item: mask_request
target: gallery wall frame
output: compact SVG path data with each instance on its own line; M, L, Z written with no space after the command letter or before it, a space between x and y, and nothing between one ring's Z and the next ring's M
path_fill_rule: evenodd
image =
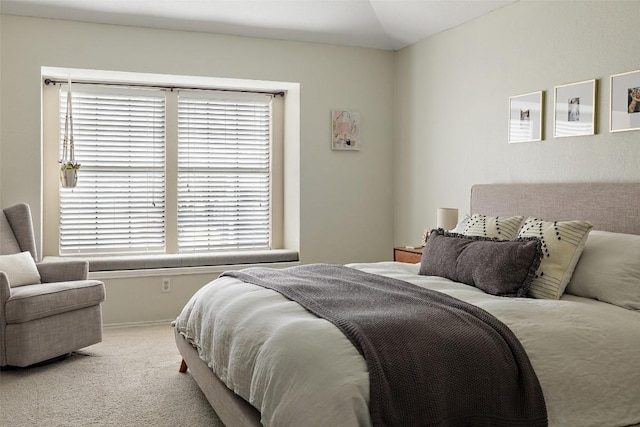
M513 96L509 97L509 108L508 141L510 143L529 142L542 141L543 129L544 91L538 91L525 94Z
M640 70L611 75L610 80L610 115L609 119L610 127L610 132L616 132L636 130L640 130Z
M332 150L343 150L355 151L360 150L361 144L361 120L359 112L342 110L332 110L331 113L332 138L331 145Z
M596 111L597 107L596 88L596 79L583 81L554 87L554 138L578 136L593 135L596 133Z

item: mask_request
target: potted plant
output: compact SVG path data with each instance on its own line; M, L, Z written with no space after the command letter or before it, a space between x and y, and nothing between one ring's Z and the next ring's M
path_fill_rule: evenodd
M77 172L80 167L80 163L70 161L64 162L61 161L60 170L60 181L63 188L74 188L77 183Z

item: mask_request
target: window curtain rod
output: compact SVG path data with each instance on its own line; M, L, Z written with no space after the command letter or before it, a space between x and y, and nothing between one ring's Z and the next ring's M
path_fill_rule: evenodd
M209 88L182 86L166 86L138 83L140 84L132 83L125 84L121 83L98 82L55 80L50 78L45 78L44 81L45 85L66 84L66 83L79 84L113 86L126 87L135 87L159 89L174 91L175 90L204 90L217 91L262 94L277 96L283 96L286 94L282 91L276 92L243 90L231 89Z

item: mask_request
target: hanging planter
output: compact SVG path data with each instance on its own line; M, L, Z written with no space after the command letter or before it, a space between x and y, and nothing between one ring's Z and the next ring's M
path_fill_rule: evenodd
M72 164L70 168L61 167L60 174L60 181L63 188L72 188L76 187L77 183L77 174L79 165L74 166Z
M69 78L67 96L67 107L65 119L65 129L63 139L63 151L61 160L59 161L60 165L60 183L63 188L75 188L77 184L78 174L78 170L80 167L80 163L77 163L75 159L75 152L73 131L72 102L71 81Z

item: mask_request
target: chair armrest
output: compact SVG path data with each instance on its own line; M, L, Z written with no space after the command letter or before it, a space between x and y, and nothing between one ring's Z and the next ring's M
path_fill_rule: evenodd
M36 264L40 275L42 283L46 283L81 280L87 280L89 265L88 261L77 261L72 261L42 262Z
M0 271L0 366L6 366L6 355L5 332L6 327L5 312L5 304L11 295L11 290L9 284L9 280L4 272Z
M11 295L11 291L8 278L4 272L0 271L0 313L4 318L3 312L5 303Z

